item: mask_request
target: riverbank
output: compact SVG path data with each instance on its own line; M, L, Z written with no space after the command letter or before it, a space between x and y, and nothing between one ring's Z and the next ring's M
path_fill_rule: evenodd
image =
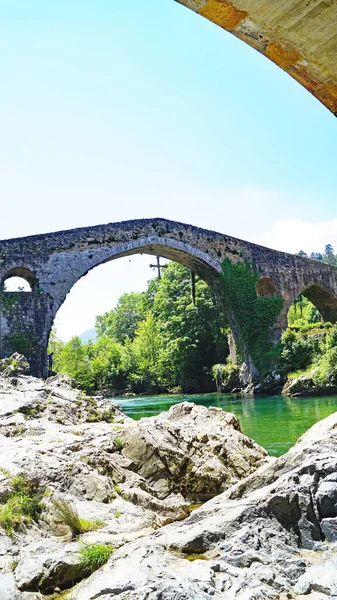
M278 459L269 457L264 449L241 432L238 419L231 413L185 401L156 416L138 421L132 420L113 402L88 397L70 385L66 378L58 376L44 382L17 372L16 366L0 377L0 600L90 600L94 598L128 600L204 600L284 598L327 598L337 594L336 568L337 560L337 413L318 423L288 452Z

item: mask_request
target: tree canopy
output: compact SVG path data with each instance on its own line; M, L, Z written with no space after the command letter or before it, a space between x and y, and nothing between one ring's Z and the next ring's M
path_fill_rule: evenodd
M212 367L215 363L223 362L228 354L227 327L224 316L217 303L212 292L205 282L197 277L195 283L195 303L192 297L191 273L185 266L172 262L167 266L160 280L150 280L145 292L122 294L115 308L96 319L97 343L82 344L77 336L65 344L53 337L50 345L54 353L54 368L73 377L88 391L109 388L118 393L129 391L150 393L178 389L187 392L213 390Z

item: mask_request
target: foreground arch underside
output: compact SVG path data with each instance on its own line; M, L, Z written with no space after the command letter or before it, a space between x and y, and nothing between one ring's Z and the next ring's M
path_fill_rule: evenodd
M337 35L337 3L333 0L275 0L267 2L263 0L235 0L231 2L224 0L174 0L193 10L237 37L264 55L285 71L303 86L330 110L333 114L337 115Z

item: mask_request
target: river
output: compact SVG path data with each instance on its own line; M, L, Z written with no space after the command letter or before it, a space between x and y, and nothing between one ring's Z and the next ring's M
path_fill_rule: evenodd
M261 445L273 456L279 456L286 452L308 428L318 421L337 411L337 396L322 397L290 398L282 396L247 398L239 398L231 395L215 393L211 394L189 395L164 395L121 398L113 398L127 415L137 420L141 418L155 415L168 410L170 406L183 401L188 401L207 406L216 406L233 413L239 418L242 431Z

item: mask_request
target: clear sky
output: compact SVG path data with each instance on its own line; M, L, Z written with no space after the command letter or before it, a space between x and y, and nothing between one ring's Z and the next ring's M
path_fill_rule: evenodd
M0 0L0 183L1 205L0 239L134 218L160 216L190 223L288 251L321 250L328 241L337 248L337 120L317 100L271 62L223 30L171 0L120 2L113 0L60 0L51 3L40 0ZM134 257L99 266L74 287L59 314L59 330L64 339L93 326L95 315L112 308L121 292L142 289L151 273L148 257Z

